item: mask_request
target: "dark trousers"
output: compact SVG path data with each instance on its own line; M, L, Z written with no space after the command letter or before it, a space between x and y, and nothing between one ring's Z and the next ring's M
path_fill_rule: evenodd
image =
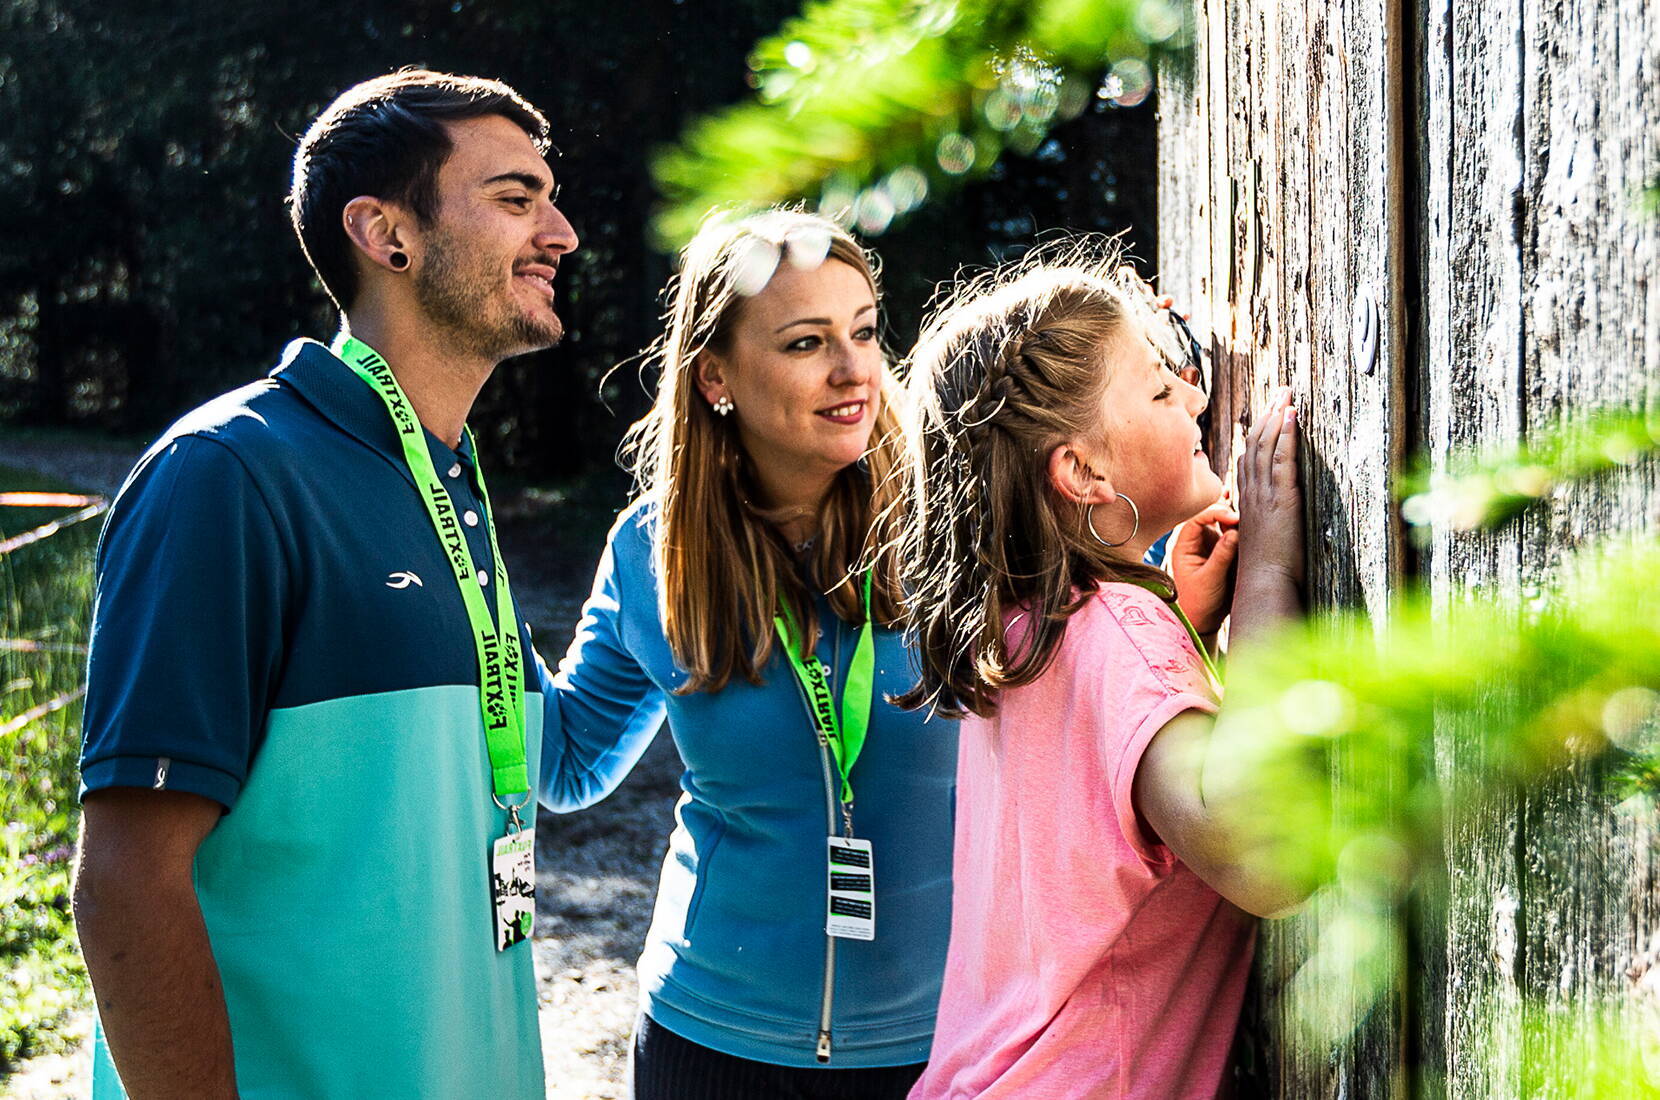
M631 1096L636 1100L902 1100L920 1075L926 1063L876 1068L801 1068L775 1065L720 1053L679 1036L641 1014L637 1024L630 1059Z

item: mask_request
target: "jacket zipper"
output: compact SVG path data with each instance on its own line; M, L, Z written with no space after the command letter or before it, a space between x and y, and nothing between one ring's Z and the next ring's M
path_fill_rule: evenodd
M831 1022L833 1009L836 950L835 938L826 931L819 1027L816 1046L816 1060L822 1064L830 1063L832 1050ZM828 743L820 737L819 742L821 767L826 795L827 823L827 837L838 834L839 788L835 781L833 760ZM796 680L797 691L805 706L810 709L810 702L802 685ZM840 663L840 624L838 620L835 653ZM830 687L834 693L834 676Z

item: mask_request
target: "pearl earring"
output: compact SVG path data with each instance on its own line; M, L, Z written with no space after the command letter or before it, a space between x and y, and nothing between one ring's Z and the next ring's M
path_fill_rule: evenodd
M712 407L716 413L723 417L727 416L736 409L734 404L728 395L722 394L714 403Z

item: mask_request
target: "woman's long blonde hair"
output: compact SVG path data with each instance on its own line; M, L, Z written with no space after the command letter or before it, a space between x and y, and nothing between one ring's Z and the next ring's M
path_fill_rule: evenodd
M1018 262L968 280L948 295L926 324L909 366L906 432L911 449L904 468L899 570L922 667L921 683L895 701L904 706L931 705L944 715L994 715L998 691L1035 680L1055 658L1069 616L1081 608L1101 581L1124 580L1153 585L1173 598L1173 583L1161 570L1117 558L1087 530L1085 507L1065 500L1049 485L1048 460L1053 448L1068 441L1101 439L1101 404L1108 379L1108 349L1135 318L1152 319L1145 293L1125 271L1116 244L1101 237L1055 241ZM1004 616L1017 608L1031 620L1019 652L1010 652Z
M760 291L776 266L794 259L793 247L809 255L829 238L823 262L840 261L862 273L879 301L877 269L860 245L836 223L796 210L774 209L740 218L717 215L705 224L682 252L680 268L666 292L671 298L663 334L646 353L646 364L661 370L654 405L625 435L621 459L634 475L638 493L657 508L655 564L660 579L664 629L677 663L690 675L679 692L720 691L735 674L755 684L772 651L775 613L785 604L805 627L803 645L810 652L820 633L809 590L790 548L755 498L755 480L733 421L715 414L696 388L695 363L703 349L724 352L745 298ZM889 542L872 534L879 519L897 515L887 499L896 494L897 422L885 384L865 458L839 472L819 509L817 533L806 569L842 621L863 622L862 570L876 569L871 611L878 624L895 625L899 616L893 563L874 548Z

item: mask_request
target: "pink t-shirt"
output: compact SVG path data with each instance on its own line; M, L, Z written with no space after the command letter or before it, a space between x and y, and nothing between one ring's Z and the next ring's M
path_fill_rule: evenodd
M1132 783L1145 747L1167 722L1188 708L1213 714L1217 705L1196 651L1180 623L1156 595L1131 584L1108 583L1070 619L1055 661L1036 682L1002 693L995 719L967 718L960 728L951 938L931 1058L910 1099L1004 1097L1022 1100L1214 1098L1223 1084L1256 934L1254 920L1219 896L1142 827L1132 804ZM1010 623L1011 646L1024 639L1024 616Z

